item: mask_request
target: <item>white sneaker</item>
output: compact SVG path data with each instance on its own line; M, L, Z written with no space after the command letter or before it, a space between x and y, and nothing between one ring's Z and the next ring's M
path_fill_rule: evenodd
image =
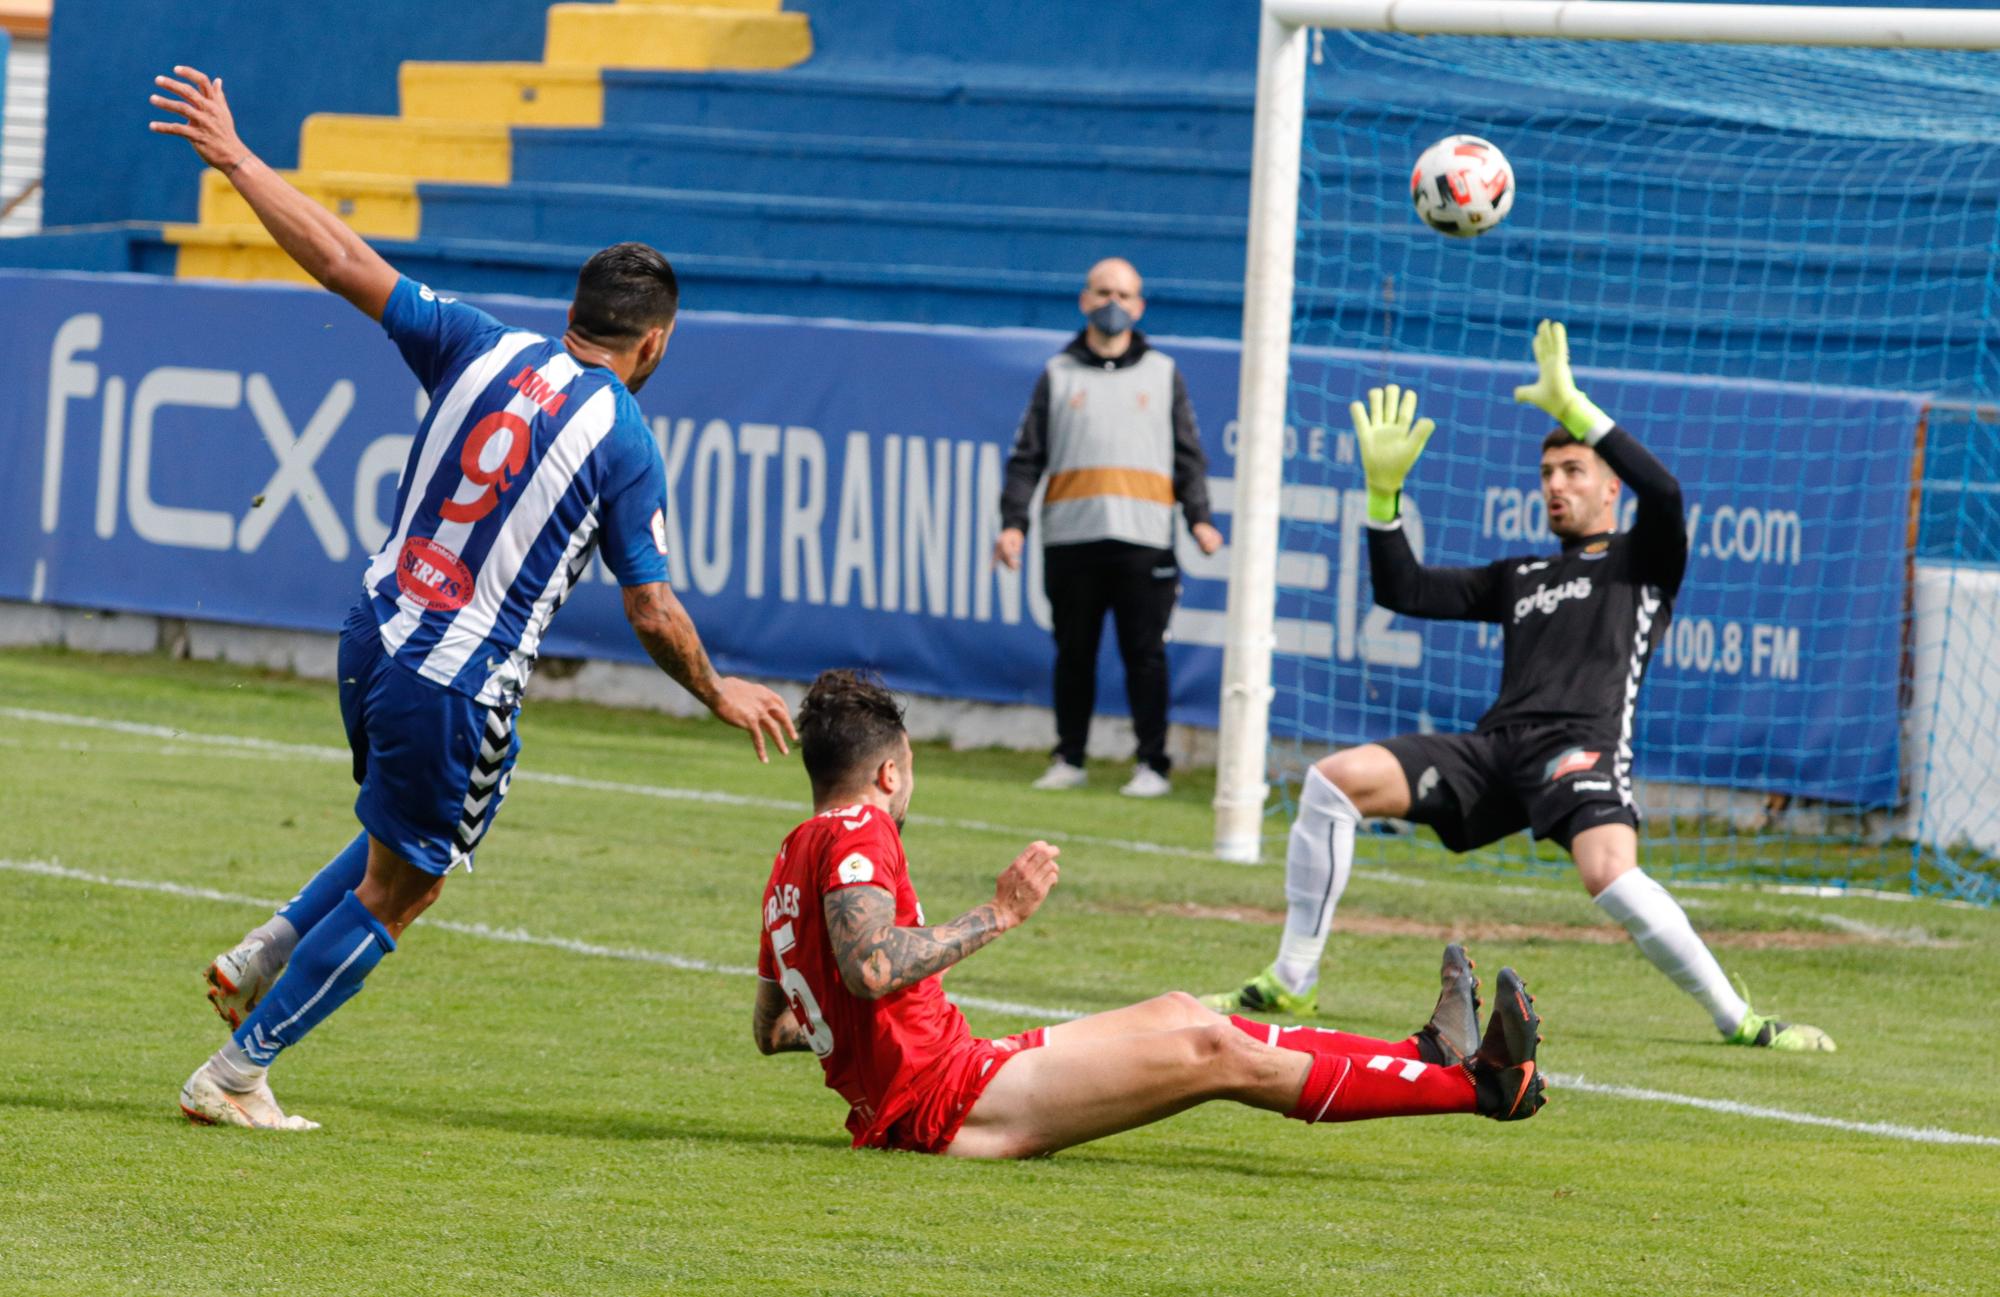
M1121 787L1120 793L1125 796L1139 798L1156 798L1166 796L1172 790L1169 779L1150 766L1140 765L1127 783Z
M221 1085L206 1061L187 1081L180 1094L180 1107L190 1121L203 1125L224 1125L258 1129L301 1131L320 1129L320 1124L300 1116L288 1115L281 1110L269 1087L268 1079L263 1079L251 1090L243 1092L230 1091Z
M1047 791L1064 791L1086 786L1087 774L1083 767L1072 765L1057 757L1046 772L1031 784L1032 789Z
M283 968L266 970L263 954L265 943L262 939L247 938L231 950L217 956L205 970L204 976L210 987L207 996L220 1016L233 1028L239 1027L275 982Z

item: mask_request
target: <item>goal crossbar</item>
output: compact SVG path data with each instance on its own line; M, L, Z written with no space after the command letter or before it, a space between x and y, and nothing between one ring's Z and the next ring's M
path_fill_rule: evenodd
M1264 12L1283 25L1426 35L1492 36L1598 40L1946 49L1989 49L2000 47L2000 12L1988 10L1819 7L1801 5L1652 3L1635 0L1267 0Z
M1580 40L1984 50L2000 49L2000 11L1823 7L1803 5L1650 3L1639 0L1265 0L1261 9L1238 416L1239 435L1218 745L1214 851L1220 858L1253 863L1260 855L1265 810L1283 458L1287 405L1308 32L1315 28L1422 35L1524 37Z

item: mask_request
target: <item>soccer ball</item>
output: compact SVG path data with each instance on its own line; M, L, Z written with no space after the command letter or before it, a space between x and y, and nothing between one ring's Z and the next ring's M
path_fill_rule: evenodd
M1500 223L1510 211L1515 195L1514 173L1502 152L1490 142L1472 135L1452 135L1430 146L1418 159L1411 180L1411 199L1420 218L1434 230L1453 237L1479 236Z

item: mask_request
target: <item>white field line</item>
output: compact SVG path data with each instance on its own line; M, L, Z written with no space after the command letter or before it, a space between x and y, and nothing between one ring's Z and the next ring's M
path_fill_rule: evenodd
M1684 1106L1728 1115L1785 1122L1917 1143L2000 1147L2000 1137L1963 1133L1935 1127L1913 1127L1881 1122L1860 1122L1757 1105L1591 1081L1579 1075L1549 1073L1549 1081L1560 1088L1630 1100ZM755 976L754 967L718 963L634 947L618 947L482 924L427 918L421 921L429 928L487 940L558 950L572 954L673 968L677 970L735 976ZM55 862L0 860L1 871L272 910L281 902L177 883L115 877L67 867ZM1080 1018L1086 1011L1038 1006L974 996L951 995L952 1001L964 1007L1046 1022Z
M0 718L57 726L99 730L166 741L170 746L153 750L154 755L185 755L191 746L213 751L217 756L251 754L347 764L352 758L346 749L236 735L197 733L171 727L96 716L0 706ZM800 813L807 808L802 801L759 797L709 790L613 781L528 769L516 769L514 780L587 790L660 799ZM912 813L908 823L999 835L1026 841L1038 837L1052 842L1111 848L1135 853L1217 863L1210 852L1143 840L1109 838L1047 829L1033 830L983 821ZM1674 880L1675 891L1690 888L1799 896L1823 899L1907 902L1923 899L1960 908L1975 908L1969 902L1920 897L1874 889L1735 883L1723 881ZM1392 885L1426 887L1434 881L1417 875L1363 867L1354 870L1355 876ZM1488 890L1506 894L1545 895L1551 888L1522 884L1493 884ZM17 746L12 740L0 740L5 746Z
M110 718L0 706L0 717L47 725L91 729L217 749L243 751L305 760L349 763L352 755L345 749L235 735L197 733L170 727ZM631 783L517 768L512 779L569 788L669 800L782 811L799 816L811 809L803 799L766 798L709 790ZM1047 830L1036 831L977 820L910 814L908 823L1014 837L1024 843L1037 837L1053 842L1113 848L1133 853L1208 860L1208 853L1167 844Z
M641 948L610 946L563 937L538 934L519 928L499 928L486 924L427 917L422 920L424 927L493 941L558 950L571 954L667 967L683 971L754 977L755 966L724 964ZM10 872L256 908L269 911L283 904L282 900L249 896L172 882L115 877L67 867L55 862L0 859L0 871ZM1085 1011L1037 1006L973 996L950 995L952 1001L966 1007L1021 1017L1056 1021L1086 1016Z

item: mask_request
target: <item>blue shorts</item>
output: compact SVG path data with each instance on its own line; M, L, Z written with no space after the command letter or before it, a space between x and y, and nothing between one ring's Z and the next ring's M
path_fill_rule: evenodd
M422 678L385 655L372 611L365 601L350 613L338 650L339 700L358 785L355 813L368 833L419 869L441 877L460 864L470 867L473 850L490 826L506 793L520 746L515 727L517 706L491 706Z

